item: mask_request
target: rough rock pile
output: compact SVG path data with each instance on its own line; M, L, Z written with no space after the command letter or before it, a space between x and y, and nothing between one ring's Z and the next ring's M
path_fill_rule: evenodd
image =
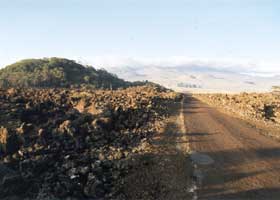
M122 196L123 178L130 167L129 162L135 154L144 151L153 135L161 126L168 113L168 105L175 100L180 100L180 95L162 88L153 86L141 86L116 91L76 89L30 89L20 90L16 89L0 90L0 200L14 195L21 199L126 199Z
M243 93L239 94L232 95L224 94L207 94L195 95L200 99L210 104L215 106L220 107L248 119L259 120L266 122L271 122L276 124L280 124L280 97L278 94L270 93Z

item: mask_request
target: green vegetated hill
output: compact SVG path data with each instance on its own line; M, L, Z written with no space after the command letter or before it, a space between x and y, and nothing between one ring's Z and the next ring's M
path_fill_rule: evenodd
M97 70L90 66L84 66L72 60L61 58L54 58L34 59L29 59L23 60L7 66L0 70L0 87L61 87L80 86L85 85L90 86L94 88L102 88L107 89L112 88L112 89L129 86L131 83L125 81L119 78L115 75L110 73L105 70L101 69Z

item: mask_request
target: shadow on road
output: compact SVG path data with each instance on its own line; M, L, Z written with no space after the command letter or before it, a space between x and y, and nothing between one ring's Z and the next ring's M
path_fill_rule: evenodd
M203 200L247 200L279 200L279 192L280 188L276 187L278 188L264 188L248 190L240 192L225 194L218 194L224 190L218 190L212 192L216 194L210 194L206 196L208 197L202 197Z

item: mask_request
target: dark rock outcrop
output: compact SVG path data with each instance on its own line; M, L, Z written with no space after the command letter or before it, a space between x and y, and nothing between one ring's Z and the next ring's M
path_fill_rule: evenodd
M0 112L0 125L7 128L0 128L1 162L2 171L8 170L8 173L0 173L2 182L0 182L0 199L15 194L28 199L44 199L44 197L51 197L64 200L68 197L79 199L117 199L122 191L123 178L131 166L128 160L135 154L145 150L149 145L149 140L157 131L160 127L159 123L167 116L167 105L172 101L181 99L177 94L160 87L142 86L113 91L103 90L69 89L40 89L8 90L0 90Z

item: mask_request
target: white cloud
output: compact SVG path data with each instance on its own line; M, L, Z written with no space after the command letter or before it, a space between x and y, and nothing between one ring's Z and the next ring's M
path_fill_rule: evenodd
M98 68L102 67L102 68L125 67L125 66L136 67L146 66L169 67L178 67L176 66L193 67L195 66L211 68L219 70L226 70L235 72L239 73L256 74L265 74L276 75L280 74L280 62L273 62L259 61L240 59L224 58L220 59L198 58L190 58L182 56L160 57L132 57L110 56L98 56L85 59L76 59L83 63L92 65Z

